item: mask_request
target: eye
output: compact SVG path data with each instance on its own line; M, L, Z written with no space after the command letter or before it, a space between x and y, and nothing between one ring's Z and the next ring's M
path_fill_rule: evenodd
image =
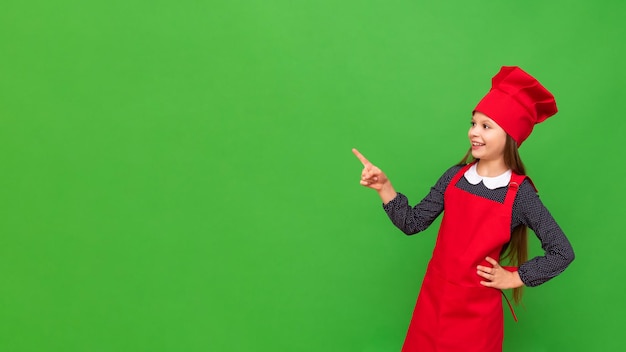
M472 127L476 126L476 122L472 121L471 120L470 124Z
M488 129L491 127L486 124L483 124L483 128Z

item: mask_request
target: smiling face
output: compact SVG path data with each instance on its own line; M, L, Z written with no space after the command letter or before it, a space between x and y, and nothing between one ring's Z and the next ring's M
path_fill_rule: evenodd
M469 128L468 136L470 140L472 156L476 159L488 161L495 161L503 158L507 134L503 129L486 115L476 111L473 115L470 130Z

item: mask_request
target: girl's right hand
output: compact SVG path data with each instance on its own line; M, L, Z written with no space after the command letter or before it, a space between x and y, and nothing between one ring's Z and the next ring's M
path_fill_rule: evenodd
M384 173L379 168L375 166L362 155L357 149L353 148L352 151L357 157L363 165L363 169L361 175L361 179L360 184L366 187L371 188L380 192L386 185L390 183L388 179Z
M384 204L386 204L395 198L397 194L387 177L381 170L370 162L357 150L353 148L352 150L363 165L360 184L366 187L376 190Z

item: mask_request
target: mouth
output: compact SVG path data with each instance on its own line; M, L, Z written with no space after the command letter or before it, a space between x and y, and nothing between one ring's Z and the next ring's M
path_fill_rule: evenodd
M478 147L483 146L486 144L476 142L472 142L471 145L474 147Z

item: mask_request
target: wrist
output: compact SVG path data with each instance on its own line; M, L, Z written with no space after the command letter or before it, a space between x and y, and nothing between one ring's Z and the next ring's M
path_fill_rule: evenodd
M390 182L387 180L382 186L380 190L378 190L378 193L380 197L383 202L383 204L386 204L392 200L397 196L397 194Z
M524 285L523 281L522 281L518 271L514 271L512 276L513 277L512 284L512 288L518 288L524 286Z

